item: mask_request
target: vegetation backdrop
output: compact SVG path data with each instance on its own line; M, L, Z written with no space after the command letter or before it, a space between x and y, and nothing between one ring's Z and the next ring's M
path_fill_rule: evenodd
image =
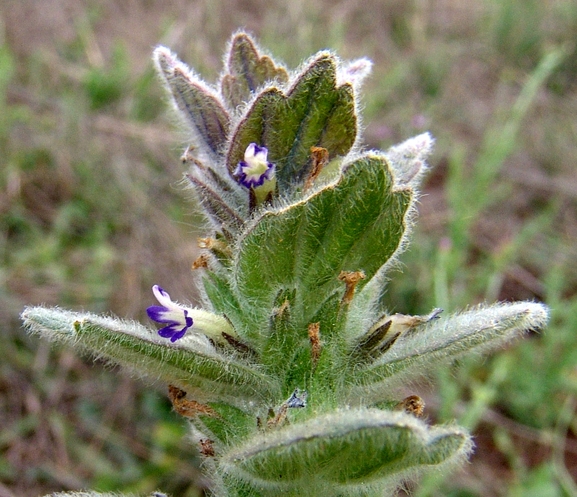
M451 310L482 301L529 299L546 302L553 309L550 327L483 361L475 360L454 371L449 368L428 384L414 386L427 402L427 417L441 422L453 419L474 430L477 448L470 464L454 475L426 479L414 493L418 496L577 496L577 174L577 4L571 0L366 0L293 0L174 0L167 2L148 0L4 0L0 5L0 345L0 497L41 495L58 490L89 488L145 494L159 488L175 496L200 496L197 453L185 441L185 421L172 411L163 385L151 385L113 370L100 362L24 335L17 316L25 304L58 305L146 321L145 308L152 303L151 284L168 284L175 299L194 302L195 292L188 269L195 256L200 219L188 194L180 187L183 170L179 157L188 138L175 128L150 61L151 50L158 42L170 47L207 79L215 82L221 64L220 55L232 31L244 27L291 68L321 48L335 49L343 58L370 57L376 65L363 94L366 146L382 149L429 129L437 139L432 172L425 183L415 237L388 291L391 310L420 315L435 307Z

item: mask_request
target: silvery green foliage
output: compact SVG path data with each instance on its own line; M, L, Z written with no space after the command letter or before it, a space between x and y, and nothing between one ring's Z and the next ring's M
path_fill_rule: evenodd
M204 253L195 264L195 275L205 296L201 310L174 303L164 289L155 285L153 292L161 305L148 308L149 317L166 325L158 331L147 325L84 313L38 307L25 309L22 316L27 330L52 340L68 343L170 385L170 397L177 412L187 416L215 496L272 496L281 495L363 496L392 494L405 478L465 460L472 447L470 436L458 426L431 426L420 418L423 403L416 395L403 400L396 398L394 389L455 358L492 349L530 329L542 329L549 313L544 305L528 302L474 307L449 317L436 308L423 317L391 314L381 307L387 272L407 242L418 184L427 168L426 161L434 143L429 133L422 134L384 152L362 150L359 137L358 90L372 66L365 58L345 64L331 52L319 52L292 73L264 53L245 32L233 35L218 85L209 86L165 47L155 49L154 60L181 120L188 126L194 141L182 158L189 168L186 176L211 224L211 234L200 241Z

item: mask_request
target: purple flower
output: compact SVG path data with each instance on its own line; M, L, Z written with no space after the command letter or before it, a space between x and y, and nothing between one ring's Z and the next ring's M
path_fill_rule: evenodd
M268 151L267 147L261 147L254 143L250 143L245 152L244 157L244 161L239 162L233 174L240 184L247 188L254 188L262 186L266 180L273 180L275 173L275 165L267 161Z
M157 331L161 337L168 338L173 342L183 337L187 331L193 324L193 319L189 314L189 310L177 304L171 300L169 295L164 289L157 285L153 285L152 290L156 298L161 305L159 306L151 306L147 308L147 313L150 319L163 324L168 325Z

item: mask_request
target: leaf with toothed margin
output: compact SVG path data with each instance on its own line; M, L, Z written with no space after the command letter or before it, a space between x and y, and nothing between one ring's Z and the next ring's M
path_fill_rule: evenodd
M386 160L379 155L366 155L355 160L345 167L338 181L285 208L267 212L240 238L238 254L234 266L234 286L241 304L251 308L256 327L268 317L276 294L280 288L298 288L297 298L291 311L302 326L306 326L329 296L344 289L344 284L337 279L341 271L364 271L366 278L359 283L359 288L366 284L391 257L399 247L405 230L405 217L412 198L411 189L395 191Z
M339 495L349 487L352 491L356 485L365 485L400 476L405 472L424 466L440 465L464 458L472 448L470 438L463 430L453 427L429 427L423 422L408 414L372 409L349 409L318 416L313 419L292 425L266 435L258 435L244 444L223 455L222 464L226 472L256 484L272 485L271 490L282 491L285 485L294 491L296 485L302 489L320 487L325 484L329 492L322 495Z
M219 154L222 146L226 140L230 123L230 119L227 112L214 92L183 63L165 47L158 47L154 52L154 56L159 72L164 79L173 99L175 105L186 123L190 125L197 138L202 149L215 155Z
M249 35L243 32L233 35L227 59L227 73L221 78L221 92L230 108L234 109L251 99L257 90L267 83L277 82L284 85L288 80L288 73L283 67L277 66L270 57L260 54L259 50Z
M155 332L136 322L130 322L112 318L51 308L37 307L26 307L22 314L24 325L29 332L41 335L50 340L70 344L126 367L133 371L166 381L201 395L205 398L236 397L241 393L258 401L269 398L272 388L266 376L249 365L219 353L205 340L198 339L192 332L173 344L158 336Z
M410 376L417 377L425 373L440 362L450 360L466 354L475 354L496 348L530 330L538 330L544 327L548 319L548 308L542 304L531 302L518 302L482 306L447 317L433 320L398 339L393 346L371 364L361 367L356 362L350 374L357 384L361 384L363 391L367 392L371 384L376 385L402 372L405 379Z
M320 53L296 79L293 85L285 95L280 89L273 87L266 89L259 94L233 132L229 151L226 158L228 170L232 173L243 158L248 145L253 142L268 148L268 160L276 164L276 176L281 194L291 189L295 182L302 181L311 165L310 148L315 146L327 149L332 160L335 156L345 156L353 146L357 135L357 121L353 88L351 84L336 85L337 62L332 54Z

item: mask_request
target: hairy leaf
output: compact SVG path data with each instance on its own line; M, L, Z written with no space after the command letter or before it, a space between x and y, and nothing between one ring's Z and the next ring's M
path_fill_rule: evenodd
M235 109L244 103L249 101L258 89L267 83L276 82L283 84L288 81L288 73L283 67L279 66L267 55L261 55L254 42L248 34L240 32L232 38L227 59L227 71L221 79L221 91L227 103L231 109Z
M370 384L377 385L399 373L404 373L404 379L407 375L419 376L439 363L467 354L473 354L486 351L497 347L529 330L539 330L544 327L548 319L548 309L542 304L531 302L520 302L509 304L498 304L490 306L481 306L458 314L432 321L399 338L387 351L372 364L362 368L353 365L354 371L350 375L363 384L368 392Z
M163 77L174 101L175 106L180 112L186 123L190 125L198 140L200 146L213 154L218 154L226 139L229 127L229 116L217 97L200 78L196 77L184 63L180 62L167 48L159 47L153 52L160 73Z
M276 432L257 436L240 447L232 450L223 456L223 464L228 471L235 472L251 480L276 484L278 489L282 489L284 484L313 484L320 480L336 486L366 485L376 480L383 480L408 469L422 465L437 465L466 455L472 446L468 436L462 429L446 427L430 427L412 416L402 413L369 409L351 409L318 416L303 423L297 423Z
M279 288L296 288L297 292L293 313L301 318L300 322L306 325L330 295L337 291L344 291L344 285L338 278L341 271L364 271L365 279L359 283L359 287L368 282L381 267L386 264L399 246L405 230L405 216L412 197L411 190L394 191L386 161L382 156L366 155L346 166L339 180L301 201L279 210L265 213L246 234L239 244L240 249L235 266L235 282L240 300L250 306L256 316L266 316Z
M196 338L193 333L188 333L184 338L173 344L157 335L154 331L138 323L90 314L39 307L27 307L22 314L24 325L32 333L39 334L51 340L70 344L121 365L141 374L159 378L168 383L176 384L205 398L236 396L241 393L257 400L263 400L271 395L271 385L265 376L256 369L225 355L218 353L207 341Z
M310 149L314 146L327 149L331 158L346 155L354 144L357 133L357 124L353 88L349 83L337 88L336 77L336 60L331 54L321 52L298 77L286 95L278 88L272 87L259 94L232 134L231 144L227 156L227 166L231 174L243 158L245 150L251 142L268 148L268 160L276 164L276 174L281 193L288 191L295 182L303 179L310 166Z

